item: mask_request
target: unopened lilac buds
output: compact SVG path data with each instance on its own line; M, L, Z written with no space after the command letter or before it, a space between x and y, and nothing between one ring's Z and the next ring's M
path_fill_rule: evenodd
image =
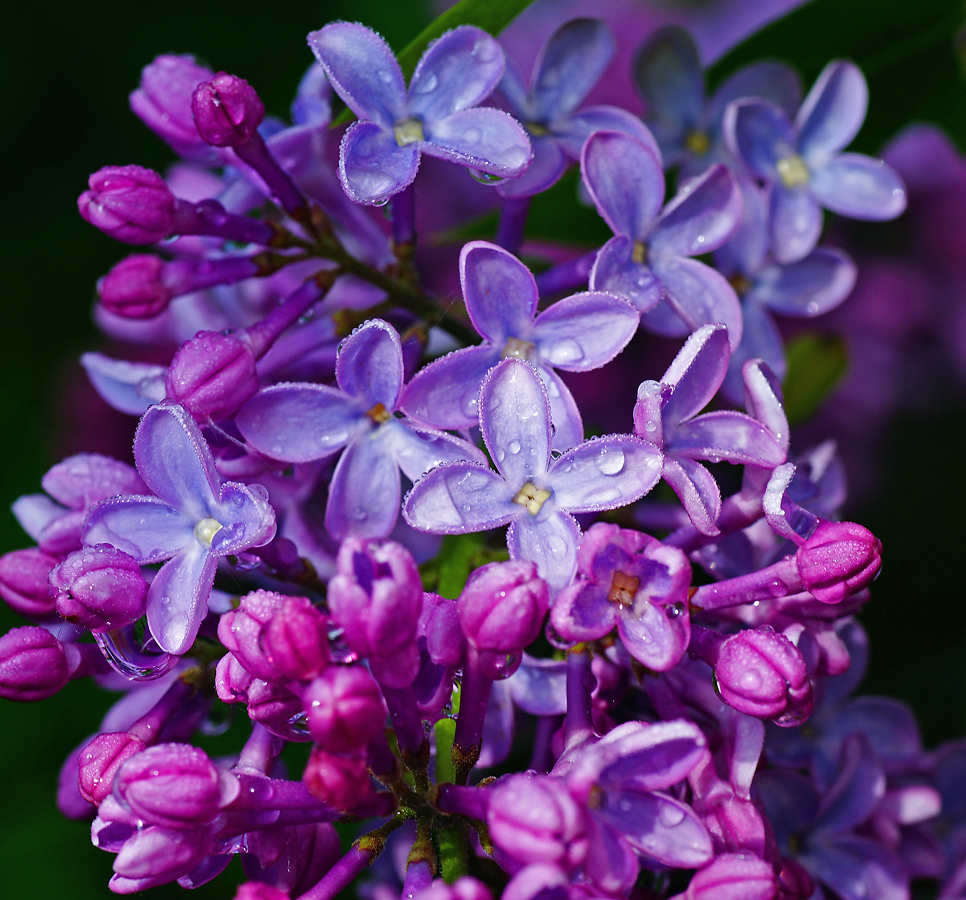
M127 257L114 266L98 283L99 302L109 311L125 318L142 319L155 317L166 309L174 295L173 291L164 281L164 264L160 258L149 254L138 254Z
M386 712L382 695L377 684L367 670L361 666L333 666L307 686L302 697L307 715L309 729L322 748L333 753L353 753L363 750L368 742L383 730Z
M28 548L11 552L0 557L0 596L11 608L24 617L36 619L48 616L54 611L54 600L48 593L47 582L50 571L59 563L59 559L37 548Z
M825 603L837 603L868 585L878 574L881 567L881 542L867 529L855 523L822 521L798 551L796 557L800 574L806 589L819 600Z
M710 864L695 874L682 897L686 900L773 900L779 886L772 866L764 860L751 854L727 853L719 856Z
M81 751L78 757L78 785L82 796L97 807L111 792L115 775L126 760L145 749L145 743L135 736L126 732L97 734Z
M319 675L329 665L329 653L326 618L304 597L285 597L278 611L261 630L260 641L263 650L280 676L294 681L306 681Z
M96 633L113 630L136 621L144 614L148 587L139 566L130 555L107 544L99 544L73 552L49 574L49 590L56 599L57 611L64 619L87 628Z
M303 783L310 793L323 803L338 810L350 811L365 804L375 795L364 756L339 756L318 748L313 751L302 777Z
M0 697L20 701L33 701L45 699L55 694L66 685L70 677L70 669L64 645L42 627L24 626L12 630L0 638Z
M219 147L234 146L249 142L264 118L265 109L256 91L242 78L220 71L208 82L199 85L193 94L191 106L194 119L199 135L209 144Z
M190 745L171 743L151 747L131 757L120 767L115 778L113 791L118 800L129 808L135 816L149 824L174 829L192 828L209 822L240 793L239 782L233 775L215 766L204 752Z
M183 406L198 420L226 418L235 412L259 390L259 382L255 369L255 356L250 344L241 337L203 330L180 348L170 365L166 381L167 396Z
M229 611L221 616L218 626L218 638L233 655L239 665L256 677L268 681L283 680L264 650L260 640L263 626L270 622L273 616L281 607L286 598L274 591L256 590L242 597L237 608Z
M155 171L135 165L105 167L89 176L89 189L78 197L78 209L84 219L113 238L131 244L152 244L168 237L174 232L175 199L163 178Z

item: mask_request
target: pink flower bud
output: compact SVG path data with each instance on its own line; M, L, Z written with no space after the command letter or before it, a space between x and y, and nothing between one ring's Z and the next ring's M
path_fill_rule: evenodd
M233 653L229 652L220 659L216 667L215 680L215 690L218 697L225 703L231 703L246 702L248 688L256 679L238 660Z
M192 98L192 112L199 135L209 144L220 147L235 146L246 143L252 138L264 117L265 109L256 91L242 78L220 71L208 82L201 84L196 88Z
M113 238L131 244L152 244L173 235L176 200L161 175L154 171L136 165L104 167L89 177L89 189L78 197L78 209L84 219Z
M259 882L247 882L239 886L233 900L289 900L289 894L277 888L265 883Z
M64 645L43 628L35 626L23 626L12 630L0 638L0 697L18 701L32 701L45 699L55 694L66 685L70 677L70 666Z
M326 619L306 597L285 597L282 606L260 631L260 643L263 650L279 675L289 680L306 681L319 675L329 664L329 651Z
M33 619L37 619L49 616L54 612L54 600L49 594L46 582L51 571L59 562L58 558L44 552L38 548L29 548L10 552L0 557L0 596L11 608L22 616Z
M126 318L143 319L155 317L165 310L175 294L163 281L164 265L160 258L152 255L138 254L123 259L102 278L98 285L98 291L101 304L110 312Z
M333 753L352 753L361 751L384 728L386 713L385 705L380 689L368 671L360 666L333 666L309 684L303 693L302 700L307 713L309 729L322 748Z
M719 856L711 863L694 875L684 895L685 900L773 900L778 888L778 882L771 865L760 858L750 854L727 853Z
M350 812L367 804L375 795L364 756L339 756L317 748L312 753L301 779L309 792L324 804L345 812Z
M125 761L146 748L145 742L126 732L98 734L81 750L78 759L78 783L81 794L89 802L97 806L111 793L115 776L118 770Z
M235 335L203 331L180 347L170 365L166 381L166 396L182 405L199 421L227 419L258 391L260 385L255 368L255 357L249 343Z
M466 649L466 640L460 627L456 602L431 593L426 593L419 627L425 636L427 653L432 661L438 665L458 667L463 665Z
M868 585L878 574L881 567L881 542L867 529L855 523L823 521L797 552L796 557L799 571L807 590L820 601L827 603L837 603Z
M50 593L56 597L57 610L64 619L87 628L96 633L113 630L134 622L144 614L148 587L137 562L130 555L107 544L99 544L73 552L50 573L49 583Z
M268 682L255 678L248 686L246 694L248 715L252 721L260 723L271 732L284 740L297 741L306 741L310 739L303 722L304 711L301 698L294 693L285 684Z
M218 638L245 669L258 678L268 681L285 680L285 676L280 673L264 650L260 639L262 630L282 607L286 598L277 592L262 590L256 590L242 597L237 608L222 615L218 625Z

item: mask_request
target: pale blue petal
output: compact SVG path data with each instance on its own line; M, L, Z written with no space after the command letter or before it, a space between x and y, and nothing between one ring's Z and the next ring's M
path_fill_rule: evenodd
M803 102L796 116L799 151L808 161L819 161L847 146L858 132L865 118L868 102L868 88L861 71L852 62L836 61L826 66Z
M823 206L841 215L857 219L879 221L893 219L904 211L907 201L904 183L897 173L883 161L859 154L846 153L838 156L814 171L810 187L812 194Z
M649 315L660 302L664 287L647 264L632 262L633 240L624 236L617 236L608 241L598 253L589 277L589 285L592 290L610 292L631 303L644 316Z
M477 332L501 351L508 338L529 339L532 321L537 309L538 293L534 278L529 269L512 254L502 248L484 241L476 241L465 244L460 255L460 279L466 309Z
M653 264L654 271L665 287L667 303L692 331L706 324L724 324L727 328L729 344L734 347L739 345L743 328L741 306L733 287L718 271L696 260L685 257L657 258Z
M207 601L213 585L217 558L196 541L192 541L184 550L162 566L149 587L146 610L148 628L161 649L173 655L183 655L190 647L207 612Z
M516 516L527 514L524 507L511 501L520 487L510 487L498 473L475 463L456 463L435 469L418 481L403 502L404 519L415 529L440 534L459 534L491 529L506 524Z
M627 302L610 294L599 292L584 292L560 300L538 315L533 325L532 335L544 364L567 371L582 372L598 368L609 362L621 352L636 332L639 321L639 312Z
M808 191L801 189L787 189L778 183L771 187L770 200L771 228L774 255L779 263L792 263L805 257L814 249L821 232L823 220L820 206Z
M400 474L392 454L390 442L384 438L382 429L376 429L360 436L346 447L337 465L330 484L325 516L326 531L334 538L340 541L349 536L368 538L386 538L396 523L400 507Z
M720 489L711 473L701 464L691 460L665 457L662 476L667 483L676 493L693 525L704 534L717 535L720 531L715 524L720 513L721 503Z
M398 420L391 420L381 425L382 439L389 443L396 463L406 477L414 482L439 465L460 461L468 461L486 465L486 457L478 448L466 441L452 436L443 432L417 428Z
M170 558L187 546L196 542L194 538L194 525L208 514L196 518L189 516L161 500L151 497L130 496L114 498L100 502L91 509L84 532L84 544L107 543L129 554L140 563L152 563Z
M505 112L489 107L477 107L457 112L425 128L426 141L419 148L426 154L467 166L485 173L505 177L512 177L523 172L530 163L532 152L528 136L522 126Z
M523 559L535 563L538 573L550 586L552 594L566 587L571 581L576 570L576 553L580 530L572 516L554 509L548 509L546 504L540 514L533 516L526 512L512 522L507 532L507 544L511 559Z
M381 403L387 412L395 411L403 381L403 360L401 342L398 334L392 326L380 319L370 319L352 332L340 346L336 363L336 378L340 388L348 395L357 400L367 409Z
M419 152L424 146L420 141L399 147L393 131L371 122L356 122L346 131L340 146L339 172L343 187L353 202L371 205L380 205L414 181L419 164Z

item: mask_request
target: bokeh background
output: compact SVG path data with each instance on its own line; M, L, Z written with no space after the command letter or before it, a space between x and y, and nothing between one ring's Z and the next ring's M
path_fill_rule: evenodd
M285 116L296 84L311 60L304 36L334 17L362 21L380 31L398 51L429 19L429 10L413 0L322 0L273 6L253 0L169 0L152 12L123 0L99 0L95 3L22 3L5 13L0 35L0 168L2 283L0 357L0 553L31 544L7 510L17 496L39 490L39 478L56 460L81 449L123 453L109 419L83 406L84 378L76 357L100 342L90 316L95 282L126 250L79 219L75 204L89 173L107 164L139 163L163 171L172 153L129 112L127 99L144 65L161 52L191 52L212 66L244 76L258 89L269 112ZM966 419L963 390L951 379L948 389L896 414L882 439L878 487L848 514L872 529L885 543L885 567L862 619L871 635L872 661L864 692L897 695L915 707L928 745L966 733L966 598L962 517L966 504ZM77 682L49 701L25 706L0 701L0 898L107 898L112 857L91 847L87 823L65 821L54 808L57 771L65 755L93 729L112 698ZM966 96L948 23L936 34L922 29L921 45L898 68L862 44L879 11L908 6L909 27L895 19L896 41L913 33L925 9L957 14L963 4L949 0L837 0L836 33L781 32L766 48L770 55L788 54L802 67L806 85L832 56L874 56L870 116L856 148L874 152L910 117L943 121L961 140L966 133ZM199 898L231 897L242 873L234 863L228 875L198 891ZM0 611L2 632L21 623L5 606ZM732 58L761 56L762 44L755 42ZM179 888L152 891L157 898L183 896ZM714 0L687 0L690 8L714 7Z

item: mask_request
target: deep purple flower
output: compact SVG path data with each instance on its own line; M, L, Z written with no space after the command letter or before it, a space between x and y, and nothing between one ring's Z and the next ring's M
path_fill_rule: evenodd
M285 596L273 591L257 590L243 596L236 607L225 612L220 618L218 624L218 638L244 668L257 678L268 681L279 681L288 680L276 668L261 641L262 629L270 623L285 601Z
M719 272L692 258L718 248L731 237L739 223L742 209L741 193L733 174L719 163L684 184L673 200L664 207L665 185L663 169L656 155L637 138L613 132L596 132L586 141L581 156L581 174L598 210L616 236L600 249L590 275L590 289L610 291L631 301L642 313L642 326L661 335L681 336L708 323L725 323L733 347L740 342L742 328L740 306L732 287Z
M60 562L59 558L43 552L38 548L28 548L10 552L0 557L0 597L16 612L29 619L42 619L54 612L54 599L48 594L47 579L52 569Z
M862 72L851 62L837 61L825 67L791 123L785 111L768 101L749 99L735 101L725 113L724 132L730 148L770 190L770 214L773 248L778 262L789 263L804 258L816 245L822 226L821 207L851 218L881 220L896 218L906 207L906 189L896 172L883 162L860 154L841 153L859 131L866 114L868 91Z
M228 147L247 142L253 135L264 118L265 108L254 89L243 79L225 72L219 72L210 80L198 85L193 93L191 103L192 115L200 137L207 143L217 147Z
M148 410L138 426L133 450L139 474L156 496L129 496L103 501L90 511L84 535L86 544L108 543L132 555L140 564L168 561L152 580L147 599L147 620L152 635L162 649L177 656L189 648L206 613L218 558L267 543L275 534L275 516L262 486L220 481L212 455L196 424L183 408L166 401Z
M494 245L480 241L466 244L460 253L460 277L467 313L485 342L478 346L460 349L430 364L410 380L400 404L410 416L442 429L469 428L479 422L478 392L485 376L500 359L510 357L524 359L537 369L547 388L554 428L553 449L567 450L583 439L583 426L575 401L555 369L580 372L596 369L612 360L631 341L640 317L629 303L603 292L585 292L564 298L537 315L538 291L532 273L514 255Z
M407 92L399 65L383 38L358 23L336 22L309 34L308 42L336 91L360 120L346 132L340 151L340 176L347 194L358 203L379 204L408 186L416 176L421 152L451 161L497 177L518 175L530 163L531 149L525 132L515 120L500 110L477 107L495 88L504 70L504 53L494 38L474 26L462 26L444 34L428 47L416 67Z
M70 667L66 647L44 628L33 626L23 626L12 630L0 637L0 697L25 702L45 699L52 696L66 686L70 678Z
M163 178L156 172L136 165L104 167L89 177L89 189L78 197L78 210L86 220L114 238L132 244L151 244L169 237L174 229L175 199Z
M77 763L78 772L77 776L79 789L83 798L98 807L111 793L115 776L119 768L130 758L146 749L145 741L125 731L97 734L79 753Z
M280 607L261 630L259 639L266 655L278 673L286 678L297 681L305 681L317 676L328 666L330 659L327 631L328 621L307 597L285 597Z
M576 550L579 528L571 513L593 512L625 506L647 493L659 478L660 452L649 442L627 435L612 435L583 443L559 457L550 457L552 434L547 392L537 372L523 360L508 357L493 368L484 381L480 396L480 425L485 443L496 466L496 472L473 462L444 464L419 480L403 503L403 515L414 528L432 533L457 534L485 530L509 524L507 540L511 558L530 560L555 592L569 584L576 566Z
M226 419L235 412L258 391L260 384L255 368L256 358L250 342L245 336L202 331L183 345L175 355L168 370L166 381L166 394L169 399L181 405L200 421Z
M835 603L867 586L878 574L881 567L882 544L869 530L858 524L849 522L822 522L806 540L796 554L797 565L806 589L824 603Z
M718 856L707 866L695 873L686 891L675 900L773 900L778 889L778 881L773 866L765 860L750 854L736 853L726 853Z
M350 812L369 803L375 795L364 755L337 755L316 747L311 755L302 777L303 782L310 793L324 804L335 809Z

